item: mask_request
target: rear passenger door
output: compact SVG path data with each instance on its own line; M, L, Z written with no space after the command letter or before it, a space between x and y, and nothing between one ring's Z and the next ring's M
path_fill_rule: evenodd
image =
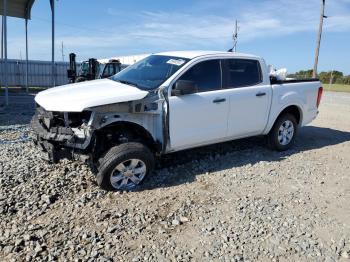
M228 97L229 101L229 111L227 136L232 138L249 136L261 134L263 131L267 122L271 100L272 92L270 84L264 84L263 79L263 75L259 61L254 59L243 59L236 58L232 59L223 59L223 88L229 91Z
M227 127L228 108L229 104L228 99L225 94L225 90L222 90L222 80L221 61L217 59L199 62L190 68L176 80L194 81L197 93L176 96L172 94L169 98L169 118L170 142L172 150L178 150L205 144L209 144L226 137Z

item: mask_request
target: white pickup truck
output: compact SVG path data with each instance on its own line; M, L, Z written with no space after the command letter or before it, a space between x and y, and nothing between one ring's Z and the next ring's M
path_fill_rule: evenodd
M317 79L280 81L270 77L265 61L258 56L226 52L200 51L182 51L161 53L149 56L108 79L66 85L41 92L35 97L37 109L32 121L35 143L41 147L51 162L56 162L63 158L82 159L89 163L97 174L97 182L103 188L109 190L129 190L141 183L154 166L155 158L168 153L215 143L252 136L266 135L270 148L281 151L288 149L294 142L298 129L316 118L322 94L321 84Z

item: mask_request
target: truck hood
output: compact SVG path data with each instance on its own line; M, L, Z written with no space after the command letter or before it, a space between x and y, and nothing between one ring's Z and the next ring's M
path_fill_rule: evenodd
M100 79L91 81L65 85L48 89L37 94L35 98L36 103L48 111L73 112L80 112L87 108L103 105L138 100L143 98L149 93L135 87L107 79Z

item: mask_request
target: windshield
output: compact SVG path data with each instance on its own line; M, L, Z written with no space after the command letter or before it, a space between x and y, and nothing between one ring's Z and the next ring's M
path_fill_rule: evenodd
M85 61L81 63L81 66L79 72L79 76L83 76L87 77L88 76L90 72L89 69L90 71L89 61ZM97 77L100 70L100 64L98 63L96 63L96 71Z
M189 61L189 59L177 57L156 55L152 55L128 67L111 78L112 80L131 85L133 85L143 90L151 90L157 88L177 71Z

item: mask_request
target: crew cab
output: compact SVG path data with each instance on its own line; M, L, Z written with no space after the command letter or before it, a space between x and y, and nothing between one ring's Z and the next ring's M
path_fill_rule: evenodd
M270 75L264 60L258 56L228 52L212 51L177 51L151 55L109 78L56 87L39 93L35 98L37 108L31 124L36 144L44 151L50 161L55 163L63 158L82 159L91 165L96 174L97 182L102 188L109 190L129 190L140 184L153 168L156 158L168 153L251 136L265 135L271 148L278 151L286 150L292 146L299 128L309 123L316 118L322 94L321 84L317 79L280 81Z

